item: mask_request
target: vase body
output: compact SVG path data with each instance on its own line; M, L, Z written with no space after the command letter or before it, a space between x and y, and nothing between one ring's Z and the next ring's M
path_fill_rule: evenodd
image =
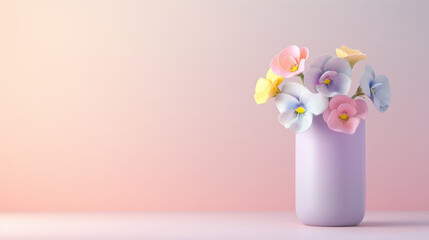
M350 226L359 224L363 219L365 212L365 193L366 189L365 184L365 121L361 121L355 133L352 135L336 132L329 129L321 114L314 117L312 125L306 132L296 135L296 212L297 216L301 222L307 225L320 226Z

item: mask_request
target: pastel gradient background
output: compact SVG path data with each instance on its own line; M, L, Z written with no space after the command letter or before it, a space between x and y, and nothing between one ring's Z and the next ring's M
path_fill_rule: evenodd
M277 123L278 113L272 101L258 107L253 100L254 87L258 78L266 73L271 58L287 45L295 44L310 48L309 64L320 54L335 54L335 48L344 44L362 50L370 57L355 66L353 76L355 88L365 65L370 63L378 73L384 73L390 77L393 96L390 109L384 114L379 114L371 104L367 124L367 210L429 210L429 161L428 157L429 113L428 44L429 2L423 1L145 1L0 1L0 211L176 210L294 210L294 134Z

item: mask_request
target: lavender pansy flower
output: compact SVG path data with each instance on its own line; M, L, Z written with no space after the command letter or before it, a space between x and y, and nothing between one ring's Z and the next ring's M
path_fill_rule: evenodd
M339 94L343 95L347 94L350 88L351 82L351 71L352 69L348 61L342 58L333 57L329 55L324 55L319 57L314 61L305 75L304 80L305 84L311 91L315 93L319 92L328 97L332 97Z
M365 66L365 70L360 79L360 85L362 92L370 98L374 104L377 110L384 113L387 109L390 103L391 94L389 80L385 75L375 75L373 68L369 65Z
M300 133L306 131L312 125L313 115L318 115L324 112L327 107L329 102L327 98L321 94L315 94L311 92L304 86L295 82L288 82L282 87L281 93L277 94L275 101L277 107L280 112L279 121L284 127L289 128L296 133Z

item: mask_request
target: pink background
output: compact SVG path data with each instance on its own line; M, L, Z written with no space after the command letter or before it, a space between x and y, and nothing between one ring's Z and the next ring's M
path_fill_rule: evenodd
M429 3L422 1L243 1L0 1L0 211L31 210L272 210L294 210L294 134L277 123L277 111L272 101L258 107L253 100L254 87L257 79L266 73L270 59L290 43L310 48L309 64L320 54L335 54L335 48L343 44L363 50L370 57L355 66L353 78L356 84L365 65L370 63L378 73L384 73L390 77L393 96L390 110L380 115L371 104L367 123L367 210L429 210L429 161L427 155L429 84L427 75L429 35L427 29Z

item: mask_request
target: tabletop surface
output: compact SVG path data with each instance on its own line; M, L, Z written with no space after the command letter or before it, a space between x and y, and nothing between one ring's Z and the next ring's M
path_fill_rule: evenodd
M429 240L429 212L367 212L363 221L360 225L353 227L313 227L304 225L299 222L294 212L84 212L18 212L0 213L0 239L10 240L21 239L57 239L71 239L75 240L82 239L171 239L244 239L248 240L255 239L273 240L282 239L382 239L407 239L411 240L422 239Z

